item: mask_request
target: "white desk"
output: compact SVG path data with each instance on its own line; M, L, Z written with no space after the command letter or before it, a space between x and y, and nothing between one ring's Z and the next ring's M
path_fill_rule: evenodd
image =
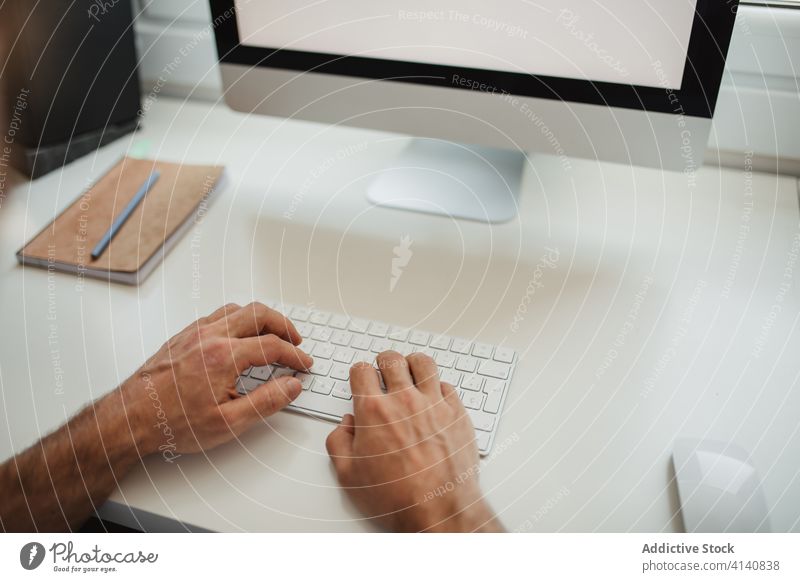
M575 160L566 171L557 158L537 157L525 180L519 220L498 227L371 207L364 198L367 180L404 142L392 136L235 114L223 107L161 100L151 109L142 132L11 193L0 210L1 333L0 376L6 429L0 430L0 456L7 457L59 425L82 405L114 388L166 339L190 321L227 301L272 298L512 345L522 354L496 443L506 449L484 464L482 485L507 527L539 531L680 530L670 459L673 439L686 436L733 440L750 451L762 477L775 531L800 530L800 393L798 264L783 279L792 245L799 242L797 182L790 178L705 167L691 192L683 175ZM153 529L180 529L182 523L213 530L354 531L370 529L337 488L323 445L331 424L281 412L240 440L204 455L185 456L172 466L155 456L121 482L102 515ZM16 265L14 252L129 148L149 142L149 155L166 159L227 164L231 180L205 217L139 289L87 280L81 290L73 277ZM393 293L389 291L392 248L410 234L414 255ZM536 268L547 246L560 251L556 268ZM527 292L530 305L516 333L511 324ZM773 324L769 315L784 282L791 282ZM740 231L750 189L753 205L746 232Z

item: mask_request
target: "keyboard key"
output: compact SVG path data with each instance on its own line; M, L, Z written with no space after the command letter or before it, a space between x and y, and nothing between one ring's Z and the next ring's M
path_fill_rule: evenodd
M353 363L363 362L371 364L374 364L376 356L376 354L360 350L355 352L355 355L353 359Z
M316 325L320 325L324 326L327 325L331 315L330 313L322 311L315 311L311 313L309 318L309 322Z
M341 330L346 330L349 324L350 319L346 315L336 315L332 316L328 324L330 327Z
M427 355L433 359L435 358L437 351L430 348L422 348L418 351L421 353L425 353L423 354Z
M353 348L357 350L369 350L372 343L372 339L368 336L360 335L356 335L353 339L350 345Z
M241 377L237 378L236 385L237 392L241 395L245 395L255 389L263 383L252 378L245 377Z
M513 362L515 354L515 351L512 349L504 347L497 347L495 351L494 359L498 361L498 362L509 363L509 364Z
M451 351L460 354L470 354L470 342L467 340L456 338L455 337L452 341Z
M394 326L390 329L389 334L389 339L400 342L406 342L408 338L409 333L408 329Z
M391 347L392 350L396 351L405 357L411 353L411 345L407 343L398 341L393 341Z
M337 345L344 346L349 346L353 338L352 333L344 331L337 331L331 334L331 342Z
M483 390L485 394L491 394L494 392L502 392L505 388L506 383L501 380L486 378Z
M309 390L314 382L314 376L310 374L306 373L297 373L296 378L300 380L302 385L303 390Z
M332 392L332 396L336 397L341 399L348 400L352 399L352 394L350 384L347 382L336 382Z
M369 326L368 333L369 335L382 338L386 337L389 328L387 324L382 323L378 322L374 322Z
M350 321L349 330L358 333L366 333L370 323L368 320L359 318L352 318Z
M331 378L338 380L347 381L349 380L350 366L343 364L337 364L339 363L333 365L329 374Z
M371 351L376 353L380 353L391 349L392 344L389 340L377 338L372 342Z
M249 376L252 369L252 366L243 371L241 375L242 376Z
M326 378L316 378L312 386L312 392L326 395L330 394L334 386L334 382Z
M484 396L481 392L476 392L464 391L462 400L464 404L464 406L468 409L480 410L482 406L483 402Z
M311 312L310 309L303 307L295 307L291 312L290 318L296 322L306 322Z
M440 350L446 350L450 347L451 337L444 335L435 336L430 343L430 347Z
M508 378L509 372L509 365L495 361L483 360L478 368L478 372L483 375L504 380Z
M298 372L295 370L287 367L283 367L275 366L272 375L273 380L281 378L285 376L293 376Z
M470 356L462 356L457 359L456 365L456 369L461 371L470 372L470 373L475 372L478 362L476 359Z
M492 346L488 344L482 343L474 343L472 350L472 354L475 356L486 359L491 358L493 350Z
M314 340L307 339L302 342L300 348L308 354L312 354L317 344Z
M426 332L422 331L415 331L410 334L409 343L421 346L426 346L430 338L430 334Z
M314 327L310 324L306 323L299 323L295 325L295 326L298 331L303 338L307 338L311 336L312 332L314 331Z
M332 364L329 360L318 360L314 362L314 363L309 372L317 376L326 376L329 374Z
M461 383L461 387L467 390L480 392L482 388L483 382L483 378L478 376L470 375L465 375Z
M482 431L490 431L493 429L495 422L495 415L486 413L478 410L467 410L468 414L472 422L474 429Z
M461 374L451 369L446 369L444 370L440 370L440 381L448 383L455 387L459 386L461 379Z
M332 330L328 328L319 326L314 326L314 329L310 337L314 340L326 343L330 341L332 334Z
M349 364L353 362L353 358L355 354L355 351L349 348L339 347L341 348L336 349L333 355L333 360L340 363Z
M260 381L265 382L269 380L273 372L273 368L270 364L265 366L258 366L251 369L250 377Z
M335 346L330 344L325 344L320 343L316 347L312 355L316 358L330 359L332 357L335 350Z
M484 405L484 410L489 413L496 414L499 412L501 401L507 383L490 379L485 382L484 391L487 395L486 401Z
M456 359L456 355L450 352L438 352L434 358L438 366L447 368L451 368L455 365Z

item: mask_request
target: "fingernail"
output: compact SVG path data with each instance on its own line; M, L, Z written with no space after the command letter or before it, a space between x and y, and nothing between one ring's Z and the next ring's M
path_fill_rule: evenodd
M287 388L290 394L294 394L295 398L302 390L302 384L299 379L294 378L290 378L287 382Z

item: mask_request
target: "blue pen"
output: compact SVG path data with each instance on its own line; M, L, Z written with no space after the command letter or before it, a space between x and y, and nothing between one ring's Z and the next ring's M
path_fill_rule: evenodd
M91 254L92 259L95 260L103 253L108 245L136 208L148 192L159 178L161 174L157 171L153 171L149 177L123 210L114 221L111 226L94 248Z

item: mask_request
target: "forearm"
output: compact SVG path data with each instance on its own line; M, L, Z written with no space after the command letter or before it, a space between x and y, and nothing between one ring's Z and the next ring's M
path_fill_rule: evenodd
M80 526L97 506L102 504L114 489L118 481L145 455L151 452L141 428L146 422L135 403L125 402L121 390L116 391L88 406L58 430L0 466L0 518L4 531L45 531L70 530Z

